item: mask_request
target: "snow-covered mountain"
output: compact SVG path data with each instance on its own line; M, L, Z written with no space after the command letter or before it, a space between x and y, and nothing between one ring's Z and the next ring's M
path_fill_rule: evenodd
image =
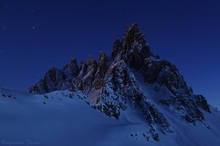
M7 122L7 118L14 121L17 119L20 127L26 116L31 118L27 122L27 128L32 128L37 131L42 131L46 127L46 134L44 136L52 134L52 138L55 138L54 143L65 142L69 145L82 142L80 145L180 145L211 145L216 146L220 144L220 114L218 110L211 107L208 103L204 96L194 94L192 89L188 87L182 76L173 64L153 54L143 34L136 23L127 27L122 40L117 39L114 44L111 56L108 56L101 51L98 62L90 56L88 61L81 61L79 67L75 59L61 69L51 68L41 80L32 87L27 90L31 93L37 93L42 95L18 93L14 91L4 90L0 90L0 99L2 93L1 107L3 110L0 114L6 116L2 122L8 126L5 130L6 134L0 132L1 136L6 135L4 139L11 135L7 133L13 125ZM49 142L38 135L29 131L31 137L38 138L44 143ZM37 129L32 123L37 123L41 124L41 128ZM18 115L23 118L20 120L12 115ZM6 103L12 107L13 111L6 107ZM35 120L35 114L44 118L37 118L37 122ZM50 132L57 125L54 132ZM12 134L11 138L17 137ZM20 132L15 130L17 134ZM63 137L61 133L65 133ZM27 135L23 134L23 138ZM88 141L83 141L88 138Z

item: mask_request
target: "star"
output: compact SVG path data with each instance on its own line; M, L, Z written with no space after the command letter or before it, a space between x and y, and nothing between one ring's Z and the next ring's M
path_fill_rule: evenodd
M35 29L37 27L33 26L32 29Z

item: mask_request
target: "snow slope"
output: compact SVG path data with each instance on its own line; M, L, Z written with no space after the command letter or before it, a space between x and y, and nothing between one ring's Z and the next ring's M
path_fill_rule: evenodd
M179 120L173 117L171 113L164 111L166 116L174 129L175 129L175 133L165 135L161 133L160 136L160 141L156 141L147 136L150 134L146 132L148 128L145 121L142 119L138 110L126 110L118 120L109 117L98 111L91 108L89 101L87 101L86 97L81 91L77 91L74 93L67 91L57 91L43 95L32 94L6 89L0 89L0 145L30 145L53 146L69 146L78 145L85 146L89 145L93 146L131 146L135 145L140 146L144 145L173 146L183 146L187 145L198 146L208 145L215 146L219 146L220 142L220 112L211 107L211 113L205 113L206 124L197 122L196 126Z

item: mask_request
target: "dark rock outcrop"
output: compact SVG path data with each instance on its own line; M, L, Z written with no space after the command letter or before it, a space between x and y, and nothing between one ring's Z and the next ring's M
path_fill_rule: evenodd
M107 71L110 65L110 58L106 56L107 55L102 52L100 52L100 54L97 66L97 70L95 74L95 76L92 87L96 89L101 89L99 88L103 87L104 83L104 78Z

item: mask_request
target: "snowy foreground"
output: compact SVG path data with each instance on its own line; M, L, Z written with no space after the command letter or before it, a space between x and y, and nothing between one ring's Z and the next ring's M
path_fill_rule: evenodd
M39 95L16 91L3 89L0 89L0 146L15 145L30 145L53 146L133 146L143 146L141 145L154 146L220 146L220 112L211 107L211 114L206 112L205 114L206 124L202 123L196 123L196 126L179 120L174 118L168 112L166 115L175 132L167 135L160 133L160 141L156 141L151 138L147 137L145 121L138 116L138 111L126 111L119 120L109 117L90 107L86 98L80 91L73 93L66 91L58 92L58 91L44 95Z

